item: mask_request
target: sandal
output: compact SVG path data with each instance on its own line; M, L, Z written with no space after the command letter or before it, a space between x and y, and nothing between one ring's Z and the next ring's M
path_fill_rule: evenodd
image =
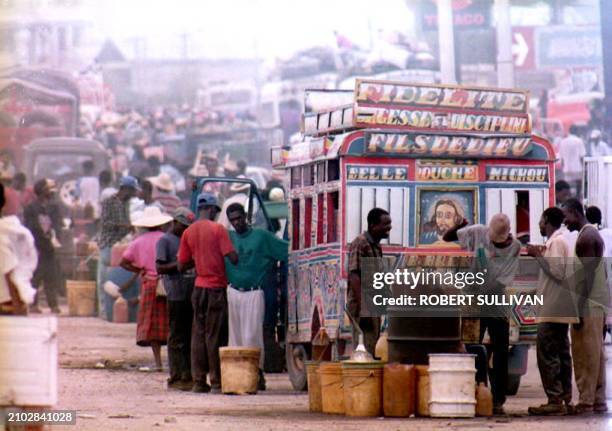
M592 414L594 411L593 405L589 405L580 403L580 404L575 405L573 409L573 414L576 415Z
M593 409L594 413L600 414L604 414L608 412L608 408L607 403L603 402L605 403L598 403L594 404Z

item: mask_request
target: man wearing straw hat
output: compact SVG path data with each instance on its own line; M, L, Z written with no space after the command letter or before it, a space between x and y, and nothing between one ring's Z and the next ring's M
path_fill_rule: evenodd
M162 371L161 352L161 346L166 344L169 330L165 290L159 288L159 277L156 266L156 244L164 234L162 228L173 220L172 216L162 213L158 207L152 206L145 208L141 216L133 222L134 227L144 228L145 232L141 234L133 240L123 254L120 266L128 271L140 274L141 278L141 289L139 299L139 307L137 321L137 345L142 346L151 346L154 355L155 363L157 370Z
M160 203L168 214L174 214L177 208L181 206L181 201L176 195L175 186L169 174L162 172L157 176L147 178L154 187L152 199Z
M191 225L182 235L178 255L179 268L180 272L195 266L196 278L192 301L194 315L191 344L192 377L194 381L193 392L203 393L207 392L220 393L221 388L219 348L227 345L228 333L227 278L225 272L225 256L234 264L238 264L238 256L233 246L228 233L222 225L213 221L221 210L215 194L204 192L197 197L197 205L199 220ZM210 378L210 386L206 381L207 373Z
M474 252L474 269L486 272L486 293L493 295L503 295L506 287L512 282L518 269L521 245L519 241L513 237L510 231L510 220L504 213L494 214L487 226L479 224L468 226L468 221L464 219L461 223L448 231L443 237L444 241L458 241L462 248ZM499 315L480 318L480 340L484 338L484 332L488 331L491 340L493 356L493 368L490 376L494 406L493 413L497 415L505 415L503 407L506 399L506 391L508 376L509 322L507 317Z

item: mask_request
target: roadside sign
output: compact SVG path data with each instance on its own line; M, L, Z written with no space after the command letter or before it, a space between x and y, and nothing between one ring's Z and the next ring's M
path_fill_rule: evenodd
M529 97L527 92L513 89L491 89L448 85L414 84L385 81L375 81L365 79L356 81L355 104L349 107L354 109L354 124L359 127L390 128L404 127L415 130L476 132L521 134L530 132L531 126L528 114Z
M521 70L531 70L535 69L535 55L534 32L534 27L513 27L512 32L513 41L512 50L515 68Z
M536 30L535 36L537 51L536 55L537 65L540 68L553 67L570 67L593 66L601 65L602 61L602 54L601 33L599 27L576 27L572 28L562 27L543 27Z
M472 29L477 28L483 28L490 27L491 23L492 0L452 0L453 14L453 18L455 27L461 29L468 28ZM422 17L423 25L425 30L434 30L438 28L437 4L437 0L430 0L422 3Z

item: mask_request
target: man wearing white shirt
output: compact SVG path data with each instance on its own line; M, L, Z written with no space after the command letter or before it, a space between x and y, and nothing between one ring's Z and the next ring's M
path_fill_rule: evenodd
M568 136L562 140L559 145L559 157L561 158L564 180L574 187L576 191L576 196L580 197L581 191L582 174L583 170L582 162L586 152L585 145L582 139L577 136L578 131L577 126L573 125L570 128Z
M539 222L540 233L548 239L543 250L538 246L528 245L526 250L530 256L535 257L540 267L537 294L544 298L543 303L537 310L537 360L543 387L548 399L547 403L537 407L530 407L528 411L533 415L565 415L572 398L572 361L570 353L569 324L578 323L579 319L573 305L573 301L565 282L570 257L572 253L560 230L564 217L562 210L553 206L544 211Z
M82 206L86 207L88 205L92 207L97 218L99 211L99 206L100 186L98 177L94 175L94 170L95 166L92 160L87 160L82 164L83 176L77 180L77 185L78 195Z
M601 131L597 129L593 129L591 133L589 139L589 148L591 157L597 157L612 156L612 149L604 140L603 142Z
M38 258L33 237L29 230L23 226L15 215L0 217L0 314L27 314L27 306L33 303L37 291L31 286L31 279L37 266ZM4 187L0 183L0 215L5 203Z
M106 199L112 196L117 193L118 189L112 186L112 176L111 172L107 170L104 170L100 172L98 179L100 188L99 205Z

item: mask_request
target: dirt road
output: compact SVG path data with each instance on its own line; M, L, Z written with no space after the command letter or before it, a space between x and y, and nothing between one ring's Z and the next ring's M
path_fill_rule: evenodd
M77 429L82 430L228 430L375 430L435 430L439 429L482 430L498 429L505 430L595 430L612 429L612 416L545 418L534 418L526 416L527 407L545 401L535 362L535 354L531 352L529 372L524 378L517 396L509 398L506 407L510 414L508 418L461 420L407 419L350 419L343 417L308 413L308 395L293 391L286 375L268 375L268 390L255 396L237 396L198 394L170 391L165 388L166 373L137 371L139 367L150 365L152 360L151 350L135 346L135 324L112 324L93 318L77 318L61 317L59 325L60 360L58 409L78 409ZM71 430L76 428L67 426L51 428Z

